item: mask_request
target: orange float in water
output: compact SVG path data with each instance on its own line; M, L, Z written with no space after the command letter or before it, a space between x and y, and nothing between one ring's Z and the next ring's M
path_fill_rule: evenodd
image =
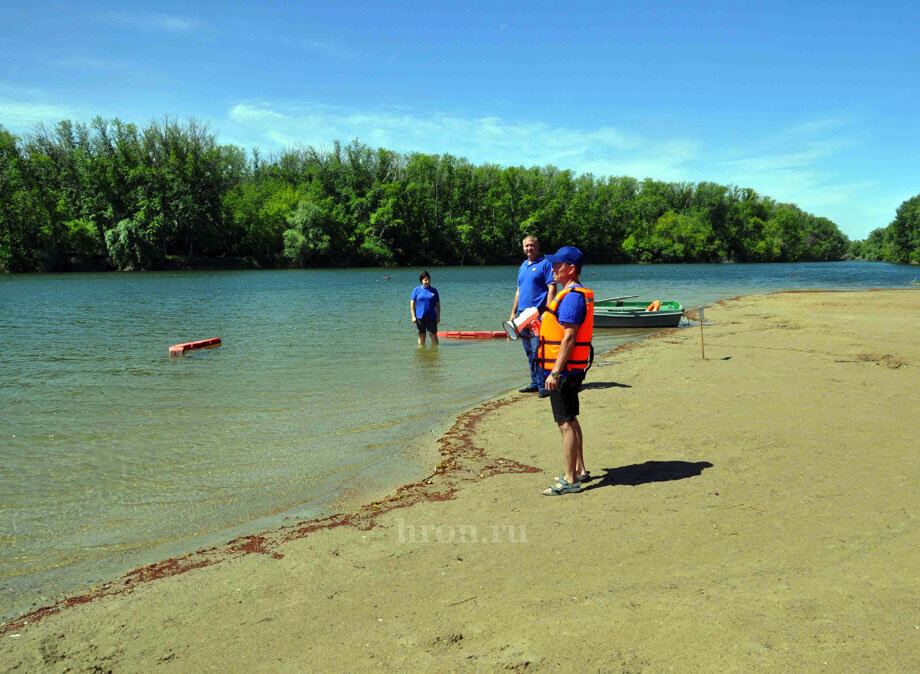
M195 349L221 346L221 338L212 338L204 340L179 344L169 347L169 356L181 356L187 351Z

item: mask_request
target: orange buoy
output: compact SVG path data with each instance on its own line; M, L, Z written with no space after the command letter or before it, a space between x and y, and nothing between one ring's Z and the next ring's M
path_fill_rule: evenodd
M657 311L659 310L661 305L661 300L656 300L658 301L653 301L646 309L646 311L651 312Z
M181 356L187 351L195 349L221 346L221 337L179 344L169 347L169 356Z

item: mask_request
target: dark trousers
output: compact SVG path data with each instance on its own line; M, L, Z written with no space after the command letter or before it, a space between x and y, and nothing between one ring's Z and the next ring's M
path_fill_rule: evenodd
M542 391L545 387L545 372L537 361L538 348L539 344L539 335L529 330L522 330L520 342L521 341L530 365L531 379L531 386L535 386Z

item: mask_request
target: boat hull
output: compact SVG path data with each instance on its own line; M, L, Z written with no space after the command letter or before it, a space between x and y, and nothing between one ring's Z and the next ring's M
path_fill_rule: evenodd
M675 327L680 323L683 311L651 312L640 311L618 312L607 312L595 310L594 321L594 326L605 328L650 328Z
M600 302L596 303L594 313L594 326L606 328L652 328L675 327L679 324L683 314L683 306L677 302L670 301L662 302L660 310L654 311L646 311L648 303L642 302Z

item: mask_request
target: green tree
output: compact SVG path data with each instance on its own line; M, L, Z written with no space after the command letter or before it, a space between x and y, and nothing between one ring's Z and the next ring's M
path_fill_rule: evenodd
M127 271L146 269L154 269L162 263L162 252L148 239L148 234L141 224L130 220L123 220L105 234L105 243L110 259L117 269Z
M903 202L897 209L895 218L889 226L887 239L889 244L886 260L898 263L920 263L920 194Z
M803 213L797 208L790 204L785 204L775 209L767 222L766 229L767 236L773 240L778 247L780 252L779 259L790 262L798 261L802 256L804 244L804 222Z
M66 216L60 194L54 185L55 167L50 158L43 154L28 155L22 151L17 138L0 126L0 265L11 271L27 272L52 270L60 266L63 259L62 249L60 244Z
M64 223L63 241L62 245L68 259L79 264L89 264L97 258L105 257L107 251L103 235L100 236L99 230L91 220L84 218L78 218Z
M841 233L834 223L828 219L822 217L808 216L805 224L804 259L812 261L830 261L843 259L849 253L849 241L845 235Z
M305 198L299 202L295 211L288 219L289 229L283 231L284 255L291 263L301 266L316 265L326 261L331 253L332 239L329 232L331 228L331 216L327 209L311 200Z
M400 154L384 148L372 149L355 140L345 146L335 141L330 152L304 146L266 157L253 150L249 159L239 147L220 145L207 125L164 118L141 128L119 121L96 118L88 125L64 121L51 128L41 127L24 141L0 129L0 267L16 271L66 269L73 264L99 264L105 252L120 269L162 265L164 256L250 257L263 266L385 264L504 264L519 261L521 236L535 233L546 251L567 243L583 246L592 262L749 260L756 261L839 259L848 254L848 242L832 221L812 215L791 204L780 204L749 189L706 182L694 184L583 175L555 167L475 165L447 154ZM915 206L906 203L893 224L858 248L863 257L908 260L917 257Z

